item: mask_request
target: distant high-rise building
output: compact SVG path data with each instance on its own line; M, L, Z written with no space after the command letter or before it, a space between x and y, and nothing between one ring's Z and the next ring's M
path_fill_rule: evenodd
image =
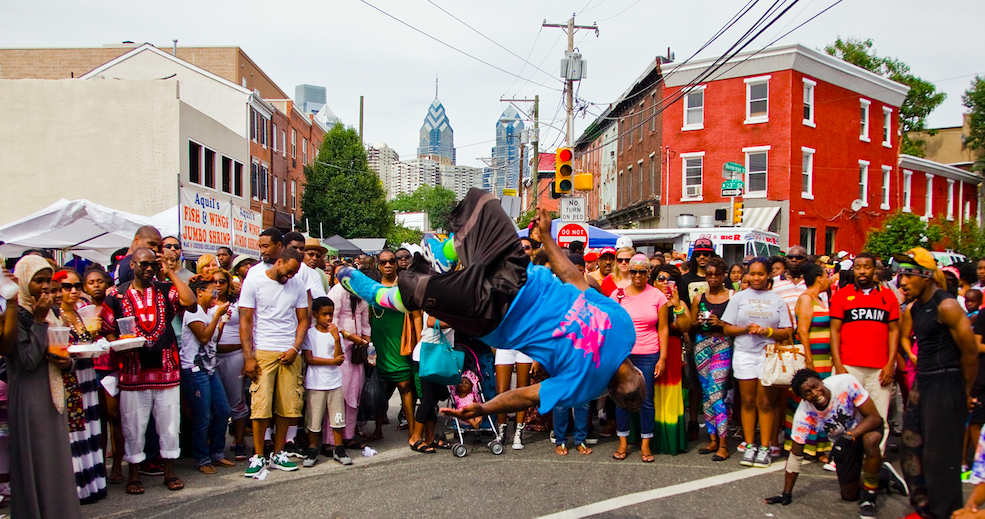
M304 84L295 86L295 103L305 115L318 113L326 103L326 88L322 86Z
M399 156L397 152L385 143L377 143L366 147L367 156L369 168L376 171L387 194L388 201L393 198L391 186L398 172Z
M492 192L497 196L503 195L503 188L518 189L521 179L525 176L527 169L521 160L521 145L520 133L525 127L517 110L511 104L502 114L496 125L496 144L492 151L492 166L495 171L495 185Z
M454 145L454 132L450 124L444 108L437 96L437 79L436 81L436 96L429 108L428 114L421 128L418 152L418 158L428 158L442 164L454 165L456 161L456 151Z

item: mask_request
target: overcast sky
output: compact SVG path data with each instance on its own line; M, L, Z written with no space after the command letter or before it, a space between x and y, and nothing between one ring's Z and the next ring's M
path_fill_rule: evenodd
M111 0L88 2L55 0L42 2L8 2L0 11L0 47L87 47L130 40L169 46L174 38L183 46L239 46L291 97L297 84L306 83L327 86L329 107L348 125L358 126L359 95L365 95L365 141L386 143L408 159L416 153L419 131L435 93L435 75L440 79L440 96L454 129L459 165L479 165L478 158L490 156L496 121L508 104L500 102L500 96L522 98L540 94L542 122L559 127L564 124L558 68L565 44L563 30L541 27L542 22L565 23L574 11L578 25L598 23L600 33L579 30L574 40L590 67L577 95L597 114L618 97L656 56L665 54L669 46L680 63L694 53L746 3L741 0L659 2L651 0L499 1L401 0L258 1L212 2L178 0L154 3ZM982 0L950 0L939 3L912 0L846 0L777 43L800 43L817 49L839 37L873 38L878 54L897 57L910 65L916 75L936 83L948 98L929 118L930 127L959 126L963 109L960 98L975 73L985 73L979 26L985 12ZM801 0L747 49L758 49L836 1L832 0ZM720 56L774 1L764 0L698 57ZM376 10L370 4L456 48L507 72L477 61L439 43ZM551 150L560 139L558 132L545 128L541 135L542 149ZM588 115L575 119L576 137L595 118ZM537 66L529 65L497 44Z

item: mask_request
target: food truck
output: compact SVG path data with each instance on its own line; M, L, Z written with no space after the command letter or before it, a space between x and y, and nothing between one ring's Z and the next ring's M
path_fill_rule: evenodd
M651 246L654 251L671 251L686 252L690 256L694 241L700 238L707 238L711 240L717 253L729 264L741 263L743 258L748 255L763 257L779 254L779 234L750 227L695 227L691 228L618 229L606 229L610 232L631 238L636 248Z

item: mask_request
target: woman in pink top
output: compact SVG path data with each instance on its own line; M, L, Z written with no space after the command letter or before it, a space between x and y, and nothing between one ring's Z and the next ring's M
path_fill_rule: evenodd
M628 312L634 323L636 341L629 359L644 375L647 394L640 411L641 451L641 461L648 463L654 461L649 442L654 435L655 412L653 391L655 379L661 376L666 366L666 358L661 358L661 344L667 344L669 331L666 296L659 290L648 284L649 262L644 254L636 254L630 259L628 272L632 281L627 287L615 289L610 297L617 302ZM619 439L619 446L613 457L619 461L627 457L627 440L630 428L630 412L622 408L616 408L617 435Z

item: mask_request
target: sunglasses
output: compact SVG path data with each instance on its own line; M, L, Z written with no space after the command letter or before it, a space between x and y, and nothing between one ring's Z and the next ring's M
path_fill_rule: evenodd
M160 264L159 263L155 261L156 262L141 262L137 264L138 268L142 270L145 270L149 268L155 269L155 270L160 268Z
M806 256L802 255L788 255L787 258L793 260L807 260Z
M411 256L409 255L399 255L401 256L396 256L396 259L399 260L407 260L411 259Z
M628 272L632 275L644 275L648 274L648 270L639 270L633 269Z
M665 283L671 281L672 278L668 277L665 277L659 276L655 279L657 279L657 281Z
M165 244L164 243L163 248L168 249L175 249L180 250L181 248L182 247L178 244Z
M528 251L532 249L533 248L529 245L525 245L521 247L524 249L522 250Z
M392 259L384 260L378 260L381 265L393 264L394 266L397 262L396 258Z
M219 286L224 286L229 284L228 280L224 279L220 279L216 281L216 284Z
M616 261L619 263L627 263L632 260L630 259L632 258L616 258Z
M79 282L74 284L62 282L61 285L62 290L71 291L73 288L81 292L83 289L83 283Z
M698 252L694 252L694 255L698 257L706 256L710 257L712 255L710 252L706 251L696 251Z

